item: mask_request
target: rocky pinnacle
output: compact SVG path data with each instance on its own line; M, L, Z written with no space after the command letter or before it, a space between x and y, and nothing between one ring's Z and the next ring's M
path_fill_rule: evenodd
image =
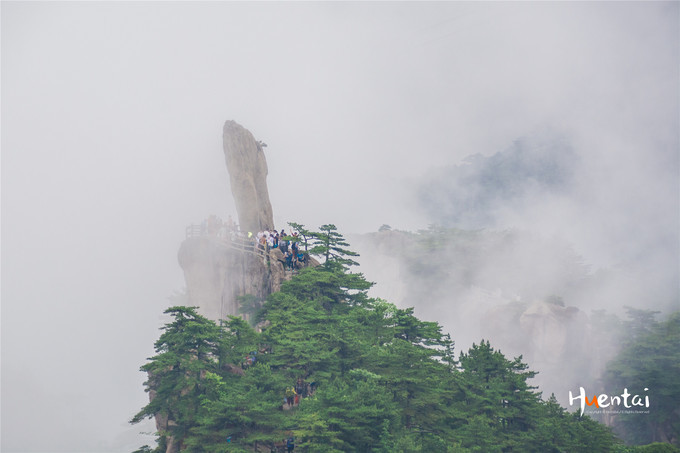
M261 142L256 141L252 133L234 121L230 120L225 123L223 130L223 146L227 168L230 178L231 190L235 201L241 232L256 232L274 228L272 207L269 199L266 179L268 172L267 165Z

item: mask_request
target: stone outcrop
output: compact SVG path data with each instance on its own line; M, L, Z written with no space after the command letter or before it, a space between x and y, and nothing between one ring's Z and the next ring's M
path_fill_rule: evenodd
M268 264L264 258L255 254L233 249L227 242L216 237L202 236L189 238L182 243L178 255L179 262L184 272L187 290L187 295L191 305L198 306L203 315L214 320L224 319L229 315L239 315L239 298L248 294L254 296L259 300L264 300L270 292L279 289L272 286L271 263ZM273 265L277 282L282 279L283 269Z
M240 315L239 299L247 295L253 296L256 301L264 301L269 294L279 290L282 281L289 277L284 270L282 253L276 249L269 251L267 255L254 249L250 240L246 239L248 231L255 233L274 228L273 214L266 183L267 165L262 143L257 141L249 131L234 121L226 121L223 130L224 153L238 215L240 233L229 230L220 235L216 230L204 229L200 233L187 238L181 245L178 255L179 263L184 272L189 306L198 306L202 314L214 320L224 319L229 315Z
M268 170L263 148L264 144L256 140L249 131L234 121L226 121L223 130L223 146L227 168L230 176L231 190L236 204L241 232L255 232L274 228L272 207L269 199L266 180Z
M281 283L292 276L284 270L284 259L282 253L277 249L270 250L266 255L248 252L231 247L229 241L210 236L187 238L182 244L178 253L178 260L184 272L188 297L190 305L199 307L201 314L213 320L225 319L228 315L239 315L240 298L250 294L258 301L264 301L269 294L280 290Z
M222 229L209 224L207 228L187 228L187 239L181 244L178 254L178 261L183 270L187 289L188 305L199 307L201 314L213 320L225 319L228 315L240 315L240 301L242 296L250 295L255 301L262 302L271 293L279 290L282 282L292 276L284 270L284 259L280 250L274 249L265 253L253 247L253 239L247 239L247 231L256 232L274 228L272 207L269 199L266 180L268 170L262 143L257 141L250 132L233 121L226 121L223 131L224 151L239 220L240 233L229 226ZM156 417L156 427L161 433L176 422L158 413ZM178 453L182 447L172 436L166 436L166 453ZM226 365L227 371L236 374L244 373L239 367ZM155 397L153 388L150 392L150 400Z
M582 354L584 350L583 339L586 334L586 328L588 321L586 315L575 307L566 307L544 301L535 301L524 310L519 319L519 326L529 341L528 349L534 366L542 370L559 365L567 356Z

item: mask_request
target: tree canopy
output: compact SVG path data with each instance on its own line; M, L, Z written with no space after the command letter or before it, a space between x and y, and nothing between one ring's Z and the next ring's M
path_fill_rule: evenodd
M644 393L649 397L650 405L648 414L634 414L622 413L616 417L614 427L621 437L629 443L640 445L652 442L668 442L680 445L680 379L680 312L674 312L663 322L655 321L654 316L657 312L628 308L629 320L624 324L629 335L620 353L608 364L603 378L605 391L610 394L618 394L626 387L633 393L643 393L644 389L650 390Z
M438 323L418 319L411 308L400 308L383 300L369 297L366 292L372 286L361 274L348 272L353 254L331 224L320 228L327 236L309 235L315 240L310 252L326 257L323 265L305 268L269 296L257 315L262 329L258 331L239 317L231 317L218 324L199 315L194 307L173 307L165 311L174 319L164 326L153 357L141 368L150 375L145 388L155 396L131 421L153 416L162 421L157 452L165 451L168 445L187 452L229 452L284 451L285 438L295 443L296 452L506 452L617 451L620 446L609 429L591 419L566 412L552 396L546 402L529 382L536 372L528 370L521 357L509 359L484 340L455 359L453 342Z

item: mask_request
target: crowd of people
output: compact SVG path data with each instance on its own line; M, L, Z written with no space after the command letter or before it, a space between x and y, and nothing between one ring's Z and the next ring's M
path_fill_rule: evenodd
M265 230L257 233L253 245L263 252L278 248L283 255L285 268L289 270L297 269L306 266L308 262L307 254L300 250L300 240L298 232L291 231L288 235L283 228L279 233L277 230L271 231Z
M308 263L308 256L305 252L300 250L300 241L299 232L291 230L288 234L282 228L279 232L275 229L271 231L266 229L257 233L240 231L239 225L235 223L230 214L226 221L213 214L204 220L199 226L193 225L187 228L187 237L196 235L205 236L212 236L235 243L241 244L245 247L253 246L253 250L264 255L270 250L279 249L283 256L285 270L293 270L305 267Z

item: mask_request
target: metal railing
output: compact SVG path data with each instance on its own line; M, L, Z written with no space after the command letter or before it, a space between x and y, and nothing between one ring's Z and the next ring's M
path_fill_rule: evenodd
M218 226L207 221L200 224L190 224L185 229L185 234L186 238L201 237L209 238L238 252L251 254L261 258L266 262L269 258L269 252L270 248L267 244L261 245L259 244L256 236L247 237L245 233L238 231L237 227L230 227L224 224ZM308 266L308 256L305 251L305 259L303 263L303 267Z
M186 238L199 237L205 237L212 238L221 244L229 247L234 250L244 253L249 253L262 258L266 258L268 249L258 245L255 237L249 238L237 231L229 230L224 226L218 229L210 229L204 225L192 224L186 227L185 232Z
M202 236L204 235L205 227L201 225L192 224L188 226L187 226L185 230L185 232L186 238Z
M241 236L236 233L235 232L232 236L222 241L233 249L242 252L246 253L250 253L260 257L265 258L268 250L259 245L254 237L253 238L249 238Z

